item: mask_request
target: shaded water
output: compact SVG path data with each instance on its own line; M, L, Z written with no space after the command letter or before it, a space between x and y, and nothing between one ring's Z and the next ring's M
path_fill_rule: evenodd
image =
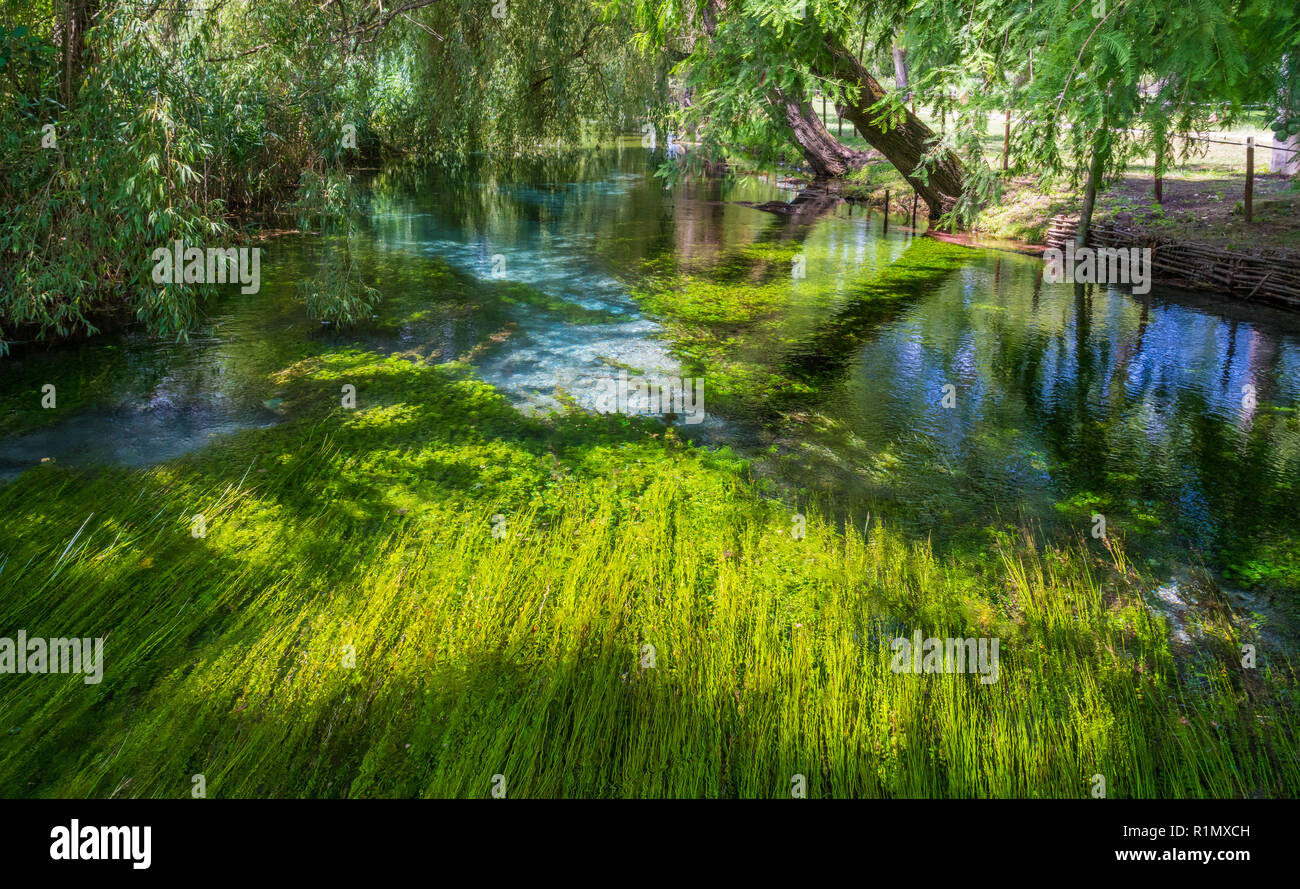
M682 432L762 458L757 469L802 502L815 498L843 516L886 515L935 540L982 547L993 529L1029 522L1086 537L1097 514L1152 562L1186 564L1202 556L1234 577L1292 594L1300 585L1298 482L1300 478L1300 318L1159 288L1142 298L1114 288L1043 284L1039 260L1006 252L937 248L933 242L843 204L792 219L742 205L794 197L761 177L664 185L643 151L627 149L596 152L515 171L453 175L389 171L368 182L368 214L353 245L365 276L386 297L376 320L359 331L341 334L308 319L294 295L295 283L331 258L332 245L308 238L280 238L263 245L261 293L245 296L232 289L188 343L161 343L132 331L54 350L20 350L0 363L0 476L11 477L46 457L61 462L147 464L183 453L231 431L278 422L281 413L272 373L323 348L359 347L441 361L464 358L525 411L595 407L613 375L703 377L707 420ZM58 408L39 408L45 383L56 384Z

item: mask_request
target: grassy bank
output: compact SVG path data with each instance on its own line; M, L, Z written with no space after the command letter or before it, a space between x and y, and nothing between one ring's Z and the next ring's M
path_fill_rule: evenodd
M1207 611L1201 652L1175 657L1164 621L1142 602L1145 586L1120 556L1008 538L986 559L955 562L889 527L844 529L810 515L802 538L788 508L757 495L738 459L685 446L662 428L612 416L526 420L458 363L439 366L352 350L300 360L276 376L292 421L240 435L195 456L142 471L79 472L43 465L0 489L0 632L35 637L105 636L104 682L91 686L75 675L6 675L0 687L0 786L6 796L186 796L201 773L209 796L488 796L500 774L508 796L789 796L793 775L806 775L809 796L1088 796L1099 773L1110 796L1295 796L1300 790L1295 674L1274 654L1243 672L1231 625ZM1000 678L893 673L888 639L920 629L925 636L995 636L1001 640ZM357 386L357 410L338 408L343 383ZM207 536L192 536L194 515L204 515Z
M1155 202L1149 175L1134 171L1100 191L1094 219L1100 224L1114 223L1126 229L1182 243L1194 243L1221 249L1250 251L1300 251L1300 193L1283 174L1257 174L1254 188L1253 221L1246 223L1243 210L1244 174L1200 169L1184 169L1165 179L1163 203ZM1045 184L1028 176L1009 179L999 202L986 209L975 228L986 237L1042 243L1052 219L1059 215L1078 215L1080 194L1065 183Z
M1232 250L1300 251L1300 191L1289 176L1270 172L1272 134L1263 115L1257 111L1235 126L1204 134L1201 139L1177 140L1164 172L1162 203L1154 198L1154 156L1135 158L1122 177L1106 183L1099 193L1094 219L1158 237ZM973 227L982 237L1042 244L1051 219L1060 214L1078 214L1081 201L1081 185L1061 177L1038 177L1017 169L1013 150L1000 197L979 216ZM845 177L841 190L846 198L880 206L888 189L895 212L910 211L912 190L900 173L881 159ZM991 170L1001 169L1004 141L1004 118L993 114L981 139L984 160ZM1245 141L1253 137L1256 142L1252 223L1244 222ZM822 121L844 144L862 151L871 148L847 121L840 121L831 108ZM928 108L920 107L920 117L938 133L944 124Z

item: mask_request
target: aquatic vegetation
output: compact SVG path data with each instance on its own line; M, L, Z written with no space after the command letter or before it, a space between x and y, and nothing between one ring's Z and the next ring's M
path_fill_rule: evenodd
M571 257L591 245L565 223L551 227L571 245L559 251L529 223L539 204L561 214L563 189L514 184L461 206L430 196L436 219L393 187L352 244L358 273L384 289L376 315L344 333L309 319L292 286L321 262L322 240L281 239L255 306L234 290L200 338L164 347L117 339L80 347L75 362L32 352L10 367L5 416L21 429L96 421L96 412L159 410L163 422L201 399L246 405L251 428L144 470L40 464L0 489L0 633L104 638L104 682L92 686L63 675L10 676L0 688L0 785L8 795L183 796L202 773L211 796L488 796L500 774L510 796L787 796L798 774L812 796L1087 796L1101 774L1110 796L1293 796L1299 788L1296 680L1285 630L1295 528L1287 510L1297 419L1284 400L1290 378L1266 369L1281 350L1251 347L1252 379L1280 381L1248 419L1230 399L1243 369L1222 373L1219 321L1100 292L1079 297L1044 287L1037 266L839 218L803 228L740 206L711 221L717 249L673 250L644 190L616 201L641 207L598 244L597 273ZM745 428L724 437L746 455L683 443L693 428L579 411L577 398L550 419L520 414L506 374L492 387L478 375L495 358L543 361L556 354L518 344L554 335L604 368L642 376L639 350L672 348L685 374L704 378L706 410ZM966 673L895 673L891 641L922 636L999 640L998 681ZM504 232L518 281L475 278ZM637 300L588 297L618 274ZM38 408L43 382L55 382L69 413ZM1191 581L1170 583L1161 556L1195 565ZM592 189L570 199L577 215L610 203ZM637 308L661 321L615 336ZM939 406L940 384L960 383L956 408ZM1087 536L1096 512L1110 521L1105 541ZM1282 592L1242 602L1234 585ZM1258 646L1257 666L1243 667L1242 646ZM482 224L488 243L457 240ZM595 167L607 187L618 168Z
M836 245L809 244L798 240L747 242L712 261L676 268L669 257L645 264L645 275L632 286L640 306L667 325L674 349L690 373L707 378L710 395L723 411L766 415L770 421L783 410L804 409L818 402L820 389L835 379L855 345L871 330L870 323L885 320L970 258L970 250L933 240L912 239L892 263L846 277L839 274L844 260L835 254ZM814 329L790 323L792 314L828 313ZM796 275L795 262L814 272Z
M292 419L144 471L36 468L0 490L0 596L4 626L51 636L72 625L105 639L105 680L90 686L71 676L12 676L0 689L0 784L6 795L183 796L201 773L211 796L487 796L501 774L511 796L786 796L797 773L814 796L1087 796L1092 774L1106 775L1109 796L1293 796L1300 788L1295 674L1278 653L1264 654L1256 678L1216 653L1176 661L1163 618L1143 603L1143 582L1118 554L1104 565L1085 553L1002 536L990 560L962 563L935 554L925 541L875 523L867 536L809 513L800 536L787 506L757 495L739 459L682 445L658 424L586 415L528 420L464 368L344 349L298 361L275 376ZM920 629L933 636L995 636L1002 642L999 682L983 685L975 675L893 673L888 641ZM356 409L340 407L341 385L356 386ZM206 536L192 536L193 516L205 515Z
M1082 186L1080 242L1095 212L1177 217L1123 194L1097 208L1098 187L1153 151L1158 195L1167 151L1252 112L1295 135L1294 15L1204 0L1212 15L1142 3L1087 15L1052 4L961 11L951 4L703 3L585 0L514 2L112 4L19 0L0 34L0 594L0 795L16 797L1296 797L1300 792L1300 549L1300 327L1261 307L1099 281L1070 288L1031 257L957 247L900 223L923 208L928 232L964 224L1025 172L1050 191L1028 215L1070 200L1049 190L1070 175ZM1023 206L990 221L1032 229ZM1258 204L1267 228L1293 201ZM1236 197L1206 184L1222 218ZM893 62L896 89L873 76ZM1000 146L1002 174L983 160Z
M527 306L548 313L572 324L595 324L626 319L624 315L597 309L590 309L569 300L549 294L538 288L519 282L502 281L496 282L489 281L479 283L480 288L486 291L486 299L499 302L502 306Z

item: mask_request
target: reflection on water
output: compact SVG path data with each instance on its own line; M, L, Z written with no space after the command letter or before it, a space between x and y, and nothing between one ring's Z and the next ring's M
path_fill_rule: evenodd
M1292 552L1296 529L1293 486L1300 477L1300 431L1294 409L1300 390L1300 344L1294 319L1260 312L1223 314L1156 296L1136 298L1116 290L1041 284L1039 262L1015 255L981 254L901 314L874 329L818 410L835 421L829 432L813 428L807 437L854 464L835 479L851 476L863 500L903 500L920 525L944 533L1003 517L1064 521L1082 535L1090 530L1091 515L1101 514L1125 537L1159 538L1208 550L1240 548L1244 534L1260 537L1281 554ZM943 408L943 386L954 386L954 407Z
M514 175L443 176L433 173L379 178L373 185L372 220L375 250L410 257L436 257L481 280L518 283L545 295L546 300L520 298L511 306L510 319L517 324L506 343L476 361L480 376L506 393L522 410L549 412L568 402L586 410L598 410L603 384L620 368L648 378L679 377L683 371L658 323L646 317L630 294L625 280L648 258L669 252L685 260L751 234L755 211L727 202L771 200L783 192L757 179L684 183L667 189L655 177L642 151L592 157L581 169L534 167ZM706 431L721 428L717 416L703 426ZM573 308L584 310L585 317L574 318Z
M758 471L846 515L885 514L937 540L986 542L988 529L1026 521L1086 535L1094 513L1149 554L1198 552L1247 580L1295 590L1300 517L1294 498L1300 471L1300 321L1283 313L1159 290L1143 298L1107 288L1043 284L1039 260L1010 253L968 250L936 260L932 242L840 203L785 217L744 206L793 196L760 177L664 185L639 149L593 152L507 171L480 169L456 175L388 170L368 183L369 212L356 247L364 276L386 296L375 323L353 333L338 333L308 320L293 295L296 281L330 256L328 244L288 237L263 246L263 291L249 297L233 291L189 343L159 343L133 333L51 351L20 351L2 363L0 475L12 475L39 461L147 463L185 452L227 432L278 421L272 372L323 349L357 346L438 361L465 358L523 409L547 411L569 404L590 409L618 369L653 377L703 375L707 423L683 431L764 457ZM60 421L50 425L37 408L44 382L57 384Z

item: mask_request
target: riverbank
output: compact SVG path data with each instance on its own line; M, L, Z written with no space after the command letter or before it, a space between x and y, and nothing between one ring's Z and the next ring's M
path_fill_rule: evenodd
M1177 652L1166 620L1148 604L1149 586L1117 548L1051 546L1008 534L984 562L953 560L877 521L866 535L807 513L802 529L789 508L758 495L741 460L686 445L661 424L577 413L547 421L525 418L460 364L329 349L274 374L293 420L142 471L39 467L0 489L3 625L29 635L103 637L106 668L100 685L72 676L11 676L0 689L0 784L7 796L187 796L200 773L210 796L488 796L502 780L509 796L788 796L795 775L806 776L809 796L1090 796L1101 774L1108 796L1295 796L1300 790L1295 673L1282 655L1270 651L1246 671L1233 625L1211 609L1196 618L1205 638L1196 651ZM997 682L970 673L895 673L890 639L922 636L1000 639ZM337 407L343 383L357 386L357 410Z
M1153 280L1171 286L1211 289L1232 294L1233 298L1258 300L1293 309L1300 306L1300 190L1283 174L1260 174L1255 181L1252 222L1246 223L1242 201L1230 198L1244 188L1244 177L1204 178L1170 178L1164 184L1164 201L1155 203L1149 180L1128 176L1098 195L1091 240L1098 245L1113 247L1150 247L1155 249ZM1035 179L1024 177L1007 181L998 201L986 208L970 230L954 233L933 232L935 236L950 243L1010 250L1034 255L1073 238L1080 212L1077 193L1065 187L1045 188ZM885 208L906 219L911 209L908 184L885 164L866 167L841 185L843 197L872 208Z
M1099 225L1115 225L1147 236L1249 254L1268 252L1290 256L1300 263L1300 190L1295 189L1290 178L1280 174L1260 174L1255 177L1254 221L1248 224L1244 219L1242 201L1244 175L1209 174L1202 176L1165 179L1163 204L1154 201L1150 178L1129 175L1099 194L1093 222ZM1061 186L1044 189L1035 179L1021 176L1008 182L1001 200L986 210L973 230L981 236L1044 244L1053 219L1062 216L1077 216L1080 201L1074 190Z
M1244 176L1223 175L1165 179L1163 203L1155 203L1149 178L1131 175L1099 193L1093 223L1119 227L1150 239L1162 239L1252 255L1270 255L1300 265L1300 190L1293 187L1292 178L1278 173L1256 175L1252 223L1245 223L1242 202ZM1066 185L1046 186L1030 176L1008 179L999 200L987 207L966 235L972 240L963 242L1021 244L1028 248L1045 246L1053 221L1062 217L1078 219L1079 195ZM888 191L893 212L910 213L912 191L903 178L887 163L874 163L845 178L840 190L845 199L875 207L882 206Z

